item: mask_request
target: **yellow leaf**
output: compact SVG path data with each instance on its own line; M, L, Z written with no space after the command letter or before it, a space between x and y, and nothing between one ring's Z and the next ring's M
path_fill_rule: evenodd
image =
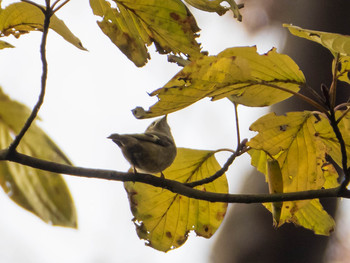
M304 29L296 26L285 24L283 26L289 29L290 33L296 36L310 40L320 44L329 50L334 55L338 53L344 56L350 55L350 36L343 35L339 34L312 30Z
M200 46L196 41L197 33L199 29L193 16L183 3L179 0L170 0L166 1L160 0L114 0L118 8L113 8L110 3L104 0L90 0L90 5L95 15L102 17L103 20L97 22L101 29L110 39L136 66L140 67L145 65L150 57L146 47L154 42L158 52L162 54L172 53L177 54L183 53L193 59L200 56Z
M148 245L160 251L166 251L179 247L187 240L189 231L194 230L197 235L208 238L212 236L220 225L225 215L227 207L227 203L213 203L205 201L193 199L173 193L164 189L156 188L145 184L128 182L124 184L128 193L131 210L133 214L137 232L140 238L146 240ZM215 152L209 151L178 148L178 153L174 162L170 167L163 171L165 178L187 183L199 180L214 174L220 167L214 156ZM213 192L224 193L228 193L228 186L226 176L223 176L208 184L197 186L196 189Z
M318 199L314 199L307 203L302 207L295 210L294 217L289 221L302 226L315 232L315 234L328 236L334 229L335 223L332 217L325 211L320 203Z
M239 7L235 2L234 0L185 0L187 3L201 10L209 12L215 12L221 16L231 9L235 18L237 18L238 21L242 21L242 16L239 11ZM225 7L220 4L223 2L227 2L230 6L230 8Z
M10 48L14 48L14 46L9 43L8 43L4 41L0 41L0 51L1 49Z
M178 73L163 87L151 93L151 97L157 95L159 101L147 111L143 111L142 114L136 115L137 118L147 118L167 114L184 108L206 97L210 97L214 100L228 97L233 102L249 106L261 107L273 104L289 98L292 94L288 92L280 90L279 87L293 92L299 92L299 86L304 84L305 80L303 74L293 60L286 55L278 54L275 49L265 54L261 55L256 52L256 47L237 47L227 49L216 56L206 56L200 58L186 66Z
M283 218L278 226L278 227L282 225L286 222L291 223L302 226L307 229L312 230L315 234L328 236L334 230L335 224L334 220L323 208L318 199L314 199L309 201L295 201L283 202L282 212L281 215L281 219ZM265 203L264 206L272 213L272 208L271 203ZM293 208L293 211L290 209Z
M350 70L350 56L340 56L338 62L336 74L336 78L341 81L348 82L346 83L350 84L349 74ZM336 59L334 59L332 65L332 72L334 72L334 68L336 64Z
M10 162L1 161L0 164L0 184L9 197L19 205L38 216L44 221L50 224L77 228L77 221L75 207L68 188L63 178L59 175ZM13 140L13 135L19 132L27 118L30 112L28 108L21 104L11 100L0 90L0 149L6 149ZM34 122L17 148L18 151L31 156L43 159L66 164L71 164L67 158L54 143Z
M321 121L315 124L315 127L317 131L317 135L321 138L323 143L327 146L327 154L342 168L342 156L340 146L335 134L327 119L321 115ZM348 112L341 120L338 125L346 146L347 157L348 165L350 162L350 115ZM336 119L340 118L345 112L344 110L339 110L335 112Z
M252 165L256 166L258 170L268 175L268 169L263 169L263 164L268 162L267 154L277 160L281 169L283 181L283 192L293 192L333 187L337 186L337 174L333 166L327 162L325 158L328 151L316 128L319 123L325 124L329 122L322 118L320 114L304 111L306 112L291 112L284 116L277 116L273 113L264 116L251 125L249 129L260 132L247 144L254 149L249 152L252 158ZM313 219L313 213L318 213L324 215L326 212L319 208L318 203L307 200L303 201L294 201L284 202L281 211L279 226L286 222L293 222L314 231L318 234L329 234L329 232L334 226L334 222L327 219L328 225ZM317 221L319 224L310 223Z
M4 9L0 9L0 36L14 35L16 38L30 31L35 31L43 29L44 18L44 14L39 8L32 5L24 2L15 3L8 6ZM53 15L50 21L50 28L63 37L64 39L78 48L83 50L87 50L83 46L79 39L75 36L72 33L67 27L62 20L58 19L57 16Z

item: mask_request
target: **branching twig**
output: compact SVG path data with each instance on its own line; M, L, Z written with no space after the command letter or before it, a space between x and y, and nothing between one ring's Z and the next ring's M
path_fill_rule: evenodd
M241 155L245 152L246 152L246 145L247 139L246 139L239 143L237 148L235 152L228 158L226 162L220 170L219 170L213 175L200 180L189 183L185 183L183 184L189 187L194 187L212 182L223 175L225 173L236 158L237 157Z
M316 198L322 198L339 197L350 198L350 191L339 187L335 188L305 191L289 193L269 194L231 194L207 192L198 190L187 186L177 181L162 178L147 174L142 174L126 173L109 170L83 168L46 161L15 152L11 156L6 153L9 150L0 151L0 160L7 160L35 168L56 173L64 174L83 177L103 179L127 182L136 182L145 183L152 186L165 188L172 192L191 198L213 202L238 203L253 203L276 202L313 199Z
M51 9L52 7L53 13L55 13L59 10L71 0L67 0L65 1L61 4L55 9L54 10L55 5L60 1L58 0L52 5Z
M49 29L50 19L52 15L52 10L49 4L50 1L46 1L47 5L46 10L40 6L35 3L30 1L25 0L23 1L38 7L44 12L45 18L43 27L43 31L40 49L42 64L43 69L42 73L41 82L41 91L38 100L26 122L22 128L22 129L15 138L9 147L8 154L12 154L15 151L21 140L35 119L44 100L45 93L48 68L46 57L46 47L47 37Z
M51 8L53 11L55 7L60 1L60 0L56 0L51 6Z

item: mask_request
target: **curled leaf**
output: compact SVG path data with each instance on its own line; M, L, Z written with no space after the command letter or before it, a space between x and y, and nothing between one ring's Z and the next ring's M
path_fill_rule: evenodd
M148 245L160 251L166 251L177 248L187 241L189 231L193 230L198 235L207 238L211 237L220 225L225 215L227 207L227 203L213 203L205 201L193 199L173 193L167 190L140 183L128 182L124 184L125 188L128 193L131 210L134 216L134 220L138 236L142 239L146 240ZM215 173L220 167L214 156L215 152L209 151L178 148L178 154L173 164L163 172L165 178L187 183L203 179ZM213 182L195 187L198 190L222 193L228 193L228 187L226 176L224 175Z

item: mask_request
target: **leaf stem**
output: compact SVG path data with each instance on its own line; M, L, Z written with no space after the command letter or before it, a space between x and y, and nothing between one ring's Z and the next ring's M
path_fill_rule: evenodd
M336 121L336 122L338 125L340 121L349 113L350 109L350 107L348 107Z
M61 4L55 9L54 8L57 2L58 4L59 0L58 0L52 5L51 9L53 10L53 13L55 13L68 3L70 0L67 0L65 1Z
M334 59L335 61L334 69L333 74L332 84L331 84L329 92L330 102L330 108L334 108L335 107L336 99L337 79L338 80L337 72L339 63L339 53L336 53L336 55Z
M46 47L47 37L49 29L50 21L52 14L52 10L50 7L50 1L46 1L47 7L46 5L46 10L42 7L33 2L26 0L22 1L27 3L32 4L37 7L44 12L45 18L43 27L43 31L40 49L41 58L42 62L42 67L43 69L41 79L41 91L39 95L38 100L31 113L21 130L15 138L9 147L8 154L12 154L16 149L20 142L31 125L37 116L40 108L43 103L45 95L47 75L48 73L48 68L46 56Z
M280 86L268 83L264 83L264 85L272 87L286 92L290 93L303 100L309 104L313 106L317 109L325 113L329 111L324 107L324 106L310 98L300 93L296 92L293 91L286 88L280 87Z
M338 105L335 107L334 106L334 111L340 110L341 108L345 107L349 107L350 105L350 103L348 102L344 103L342 103Z

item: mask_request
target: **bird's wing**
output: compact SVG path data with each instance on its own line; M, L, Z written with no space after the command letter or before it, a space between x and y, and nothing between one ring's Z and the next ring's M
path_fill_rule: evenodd
M172 141L166 136L161 134L153 133L147 133L147 132L143 134L132 134L132 138L133 137L141 141L145 141L150 142L163 146L168 146L172 144Z

